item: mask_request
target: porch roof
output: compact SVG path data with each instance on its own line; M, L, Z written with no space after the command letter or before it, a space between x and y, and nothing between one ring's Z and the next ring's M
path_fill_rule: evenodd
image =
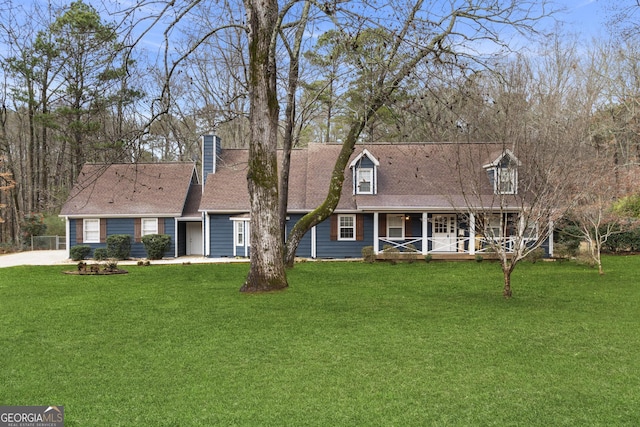
M488 196L481 199L469 200L460 195L378 195L376 196L356 196L356 202L359 209L365 211L419 211L432 212L436 211L441 212L477 210L488 210L501 208L505 210L517 210L522 206L519 200L514 197L511 203L504 203L500 206L499 200Z

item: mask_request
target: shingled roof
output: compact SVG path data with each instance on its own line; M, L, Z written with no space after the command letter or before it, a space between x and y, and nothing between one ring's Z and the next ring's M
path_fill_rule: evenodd
M345 171L345 179L337 211L373 210L382 209L450 209L454 207L464 207L470 194L484 199L485 206L489 206L494 198L493 189L483 166L492 162L505 151L501 144L483 143L406 143L382 144L357 144L350 161L366 150L380 162L378 170L377 194L354 196L352 175L349 170ZM333 166L341 148L339 144L311 144L308 148L293 150L290 177L289 212L307 212L318 206L326 196ZM211 212L249 212L249 199L246 181L248 150L240 149L222 150L216 173L208 175L200 210Z
M83 167L77 181L61 211L61 216L98 216L102 217L117 216L140 216L144 215L181 217L186 206L194 211L193 205L186 202L192 182L196 179L194 163L171 163L104 164L88 164Z

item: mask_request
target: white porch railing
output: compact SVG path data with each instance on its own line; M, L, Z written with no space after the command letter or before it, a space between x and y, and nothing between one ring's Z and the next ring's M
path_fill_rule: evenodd
M410 240L405 241L391 240L380 236L379 240L379 244L382 244L382 246L387 245L400 250L405 249L403 250L407 252L411 252L415 251L420 252L420 248L417 244L423 241L423 238L417 238ZM413 245L414 247L413 249L408 247L408 245Z
M461 236L448 242L435 238L412 238L409 240L393 240L382 237L379 238L379 251L382 252L385 245L386 245L404 252L414 252L408 245L412 245L417 252L430 253L463 253L467 254L492 252L493 249L489 239L475 236L474 240L473 251L469 249L473 246L470 244L471 238L467 236L463 237ZM508 253L513 253L516 242L516 238L512 237L494 239L494 247L497 245ZM422 244L426 244L430 250L422 251ZM535 241L535 239L524 239L525 246L531 241Z

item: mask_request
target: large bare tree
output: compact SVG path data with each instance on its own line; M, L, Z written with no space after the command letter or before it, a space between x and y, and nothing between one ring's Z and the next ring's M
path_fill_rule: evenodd
M416 74L420 66L432 62L449 62L463 69L478 69L486 67L494 51L509 48L502 36L510 37L532 35L535 22L550 13L544 2L521 0L485 0L429 2L418 0L407 2L392 1L372 7L367 2L353 1L322 3L268 0L244 0L242 4L229 2L221 5L196 0L181 4L141 1L129 11L132 15L143 7L161 7L151 19L154 25L164 25L166 78L170 79L179 73L182 63L208 40L240 28L246 33L247 83L250 125L248 179L251 208L251 268L242 289L246 291L272 290L288 287L284 262L291 263L300 239L310 228L329 217L337 205L344 177L344 170L361 134L382 107L389 103L394 93L409 79L422 78ZM279 179L280 175L276 152L278 148L278 129L282 119L281 110L288 111L295 106L298 96L279 96L279 82L295 94L300 71L296 63L300 57L296 43L302 35L317 33L321 26L323 31L333 29L351 44L353 54L362 54L359 61L352 61L362 67L353 67L344 74L345 78L366 83L362 98L352 107L341 152L334 165L331 183L324 202L298 222L290 233L285 246L282 240ZM176 32L187 18L192 29L195 22L207 23L202 28L201 37L185 45L171 44L179 39ZM358 50L359 36L376 29L383 49L378 50L378 56L373 58ZM197 11L208 11L207 20L197 20ZM161 100L170 95L165 91Z

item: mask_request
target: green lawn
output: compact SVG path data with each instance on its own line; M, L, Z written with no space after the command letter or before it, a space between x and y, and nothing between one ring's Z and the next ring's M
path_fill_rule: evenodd
M0 269L0 405L65 405L65 426L469 426L585 426L640 425L640 257L606 257L604 277L589 268L571 263L521 263L513 274L514 299L503 300L500 266L487 262L441 262L389 265L339 262L298 264L289 274L290 288L277 294L248 295L237 292L249 267L245 264L126 267L130 274L99 277L63 275L64 267L20 267Z

